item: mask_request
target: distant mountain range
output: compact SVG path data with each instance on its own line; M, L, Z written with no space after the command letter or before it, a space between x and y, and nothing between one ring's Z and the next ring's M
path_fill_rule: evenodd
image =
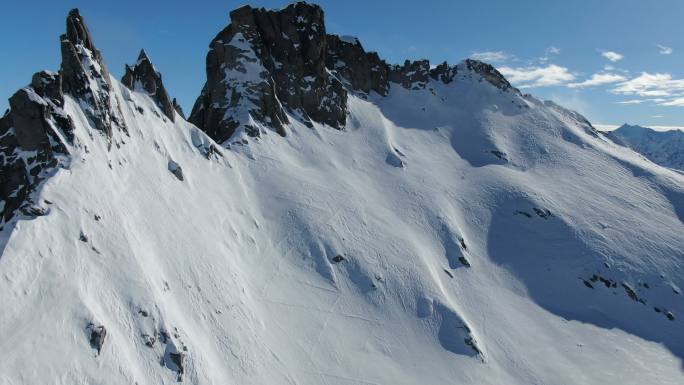
M624 124L607 135L618 144L628 147L641 154L653 162L663 166L684 171L684 131L679 130L661 131L657 131L653 129L637 125L632 125Z

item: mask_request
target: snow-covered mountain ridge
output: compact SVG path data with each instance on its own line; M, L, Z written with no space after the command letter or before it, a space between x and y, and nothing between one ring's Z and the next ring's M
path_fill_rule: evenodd
M657 131L650 128L634 125L624 124L617 129L606 134L617 143L633 149L655 163L662 166L684 171L684 131L679 130L661 131Z
M78 11L71 11L62 41L63 65L59 73L41 72L10 100L11 109L0 122L3 217L0 245L0 348L0 384L79 383L418 384L509 384L682 383L683 329L684 175L654 164L600 135L581 115L521 93L488 65L474 61L435 67L421 61L390 67L356 41L325 35L323 11L315 5L296 3L276 12L243 7L231 14L232 23L210 44L206 84L187 123L176 109L150 59L142 54L120 82L111 77Z

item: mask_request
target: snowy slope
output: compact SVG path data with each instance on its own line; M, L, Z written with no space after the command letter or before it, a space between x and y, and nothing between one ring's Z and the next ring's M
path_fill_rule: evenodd
M114 130L111 140L94 129L77 101L66 95L64 109L74 122L75 144L69 148L71 162L44 183L34 199L48 214L33 218L23 217L1 231L0 284L0 384L110 384L114 383L267 384L679 384L683 383L684 329L681 325L684 312L684 177L603 138L579 115L512 90L502 91L462 64L453 83L430 81L425 89L409 90L394 85L386 96L349 94L346 126L340 131L314 122L311 129L290 115L285 138L262 126L256 139L239 130L228 148L210 151L214 141L177 115L172 123L145 91L133 92L110 79L128 133ZM90 346L90 324L107 328L100 354ZM169 171L180 165L183 181ZM175 359L181 352L183 375Z
M684 132L680 130L660 131L656 131L652 129L636 125L629 125L625 124L617 129L606 134L617 143L633 149L655 163L667 167L684 171Z

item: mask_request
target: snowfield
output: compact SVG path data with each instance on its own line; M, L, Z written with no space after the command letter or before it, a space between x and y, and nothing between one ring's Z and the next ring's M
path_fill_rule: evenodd
M230 138L221 144L184 119L143 50L136 66L126 68L125 86L110 76L78 10L70 10L61 44L63 60L59 73L40 72L9 101L12 108L0 121L0 385L147 384L397 385L431 384L684 384L684 174L655 164L598 131L579 114L519 92L488 64L467 60L456 66L416 61L393 67L362 48L357 38L325 35L321 7L298 2L274 13L243 7L231 12L231 24L211 42L207 83L190 118L214 137Z
M170 122L146 94L130 91L111 78L130 137L116 131L109 152L104 136L93 131L79 106L67 97L66 109L77 127L71 165L44 183L37 200L50 213L3 229L0 289L0 384L169 384L179 382L197 384L683 384L683 346L684 176L653 164L598 134L579 116L554 105L495 87L464 68L450 85L432 81L424 91L393 87L389 96L350 97L346 130L338 131L317 124L311 129L293 119L284 138L264 127L261 138L237 137L216 153L206 151L214 142L180 117ZM100 354L90 345L90 324L107 328ZM168 170L172 161L182 168L183 181Z

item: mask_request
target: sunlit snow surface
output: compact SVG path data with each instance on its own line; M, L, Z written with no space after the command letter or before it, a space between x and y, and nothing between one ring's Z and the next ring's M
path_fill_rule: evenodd
M426 90L408 91L394 84L388 97L350 98L346 131L292 122L285 138L268 129L246 145L234 144L207 160L202 150L212 141L184 120L168 121L147 96L114 86L131 137L118 132L111 150L71 99L65 110L73 117L80 146L73 148L72 166L47 181L39 196L49 215L7 226L2 235L0 265L0 384L173 384L179 377L167 354L187 348L183 383L201 384L683 384L684 343L684 283L684 176L653 164L598 135L568 111L495 88L464 69L453 84L429 83ZM107 336L100 355L89 345L88 323L106 326ZM167 344L157 340L148 348L144 335L156 337L162 329L170 334ZM169 172L170 160L182 167L183 182ZM591 279L594 275L616 282L616 288ZM644 302L630 298L623 282ZM665 308L677 318L669 321Z

